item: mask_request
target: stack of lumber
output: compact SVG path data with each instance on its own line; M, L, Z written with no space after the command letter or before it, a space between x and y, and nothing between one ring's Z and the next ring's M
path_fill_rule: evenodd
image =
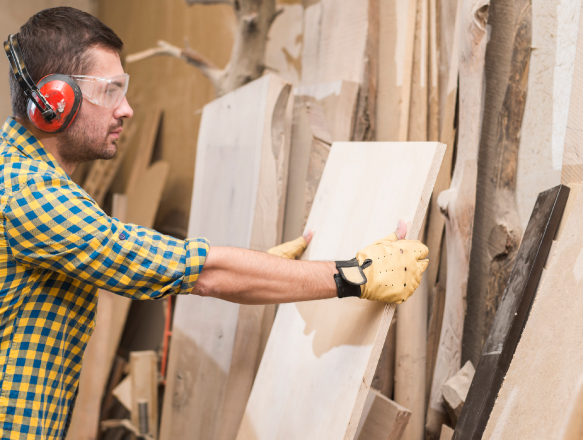
M578 41L581 7L577 0L477 0L343 0L323 0L284 4L268 30L264 75L233 90L220 89L219 98L204 106L197 144L188 236L206 236L213 246L236 246L262 251L311 229L317 232L303 258L309 260L349 259L361 247L391 232L400 217L409 222L409 236L428 244L430 264L415 295L398 307L347 299L272 306L241 306L210 298L180 297L176 304L159 435L160 439L257 440L285 439L434 440L440 439L573 438L580 432L581 394L576 386L583 371L580 334L583 311L576 292L581 280L582 235L578 223L583 211L579 188L583 180L583 37ZM117 210L126 202L125 219L154 218L156 208L138 203L130 188L150 188L149 175L165 176L164 164L149 165L150 160L120 145L120 152L133 159L91 168L86 190L102 204L109 184L127 197L115 197ZM124 321L112 317L111 334L93 339L114 341L102 350L106 371L92 381L100 403ZM131 407L132 427L136 425L137 377L131 374L117 394ZM139 136L153 141L160 114L143 116L150 131ZM173 54L194 64L191 52L166 46ZM220 75L237 70L236 57ZM98 417L84 424L95 432ZM135 161L142 171L129 171Z

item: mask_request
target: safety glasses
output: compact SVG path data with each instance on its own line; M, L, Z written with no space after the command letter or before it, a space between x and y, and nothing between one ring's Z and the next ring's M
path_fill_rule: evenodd
M129 79L128 73L110 78L105 78L92 76L78 75L70 75L79 86L85 99L96 105L107 108L115 108L120 105L128 89Z

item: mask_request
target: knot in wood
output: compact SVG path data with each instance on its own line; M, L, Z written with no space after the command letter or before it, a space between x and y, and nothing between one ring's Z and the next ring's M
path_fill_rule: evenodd
M508 226L504 223L499 223L491 231L488 242L488 253L490 259L505 257L510 251L514 242L514 234L512 230L508 229Z

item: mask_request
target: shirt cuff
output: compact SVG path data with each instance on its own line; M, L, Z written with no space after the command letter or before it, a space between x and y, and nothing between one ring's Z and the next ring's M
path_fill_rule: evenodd
M209 241L205 238L196 238L194 239L186 239L186 258L184 276L178 294L190 294L202 270L208 254L210 246Z

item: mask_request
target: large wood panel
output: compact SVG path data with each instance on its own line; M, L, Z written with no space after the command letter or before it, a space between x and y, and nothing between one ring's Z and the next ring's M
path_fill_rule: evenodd
M198 144L195 183L188 236L206 236L212 246L233 246L264 251L277 244L281 237L289 148L290 85L274 75L268 75L220 98L204 107ZM271 313L268 306L242 306L216 299L193 296L180 296L176 303L160 438L164 440L185 438L207 440L234 437L240 422L261 351L262 329L265 315Z
M492 328L481 355L476 372L456 428L454 440L479 440L482 436L493 406L514 353L524 326L554 237L568 197L569 189L563 186L559 186L540 194L523 238L505 291L494 320Z
M351 298L286 304L280 306L253 388L238 435L237 440L352 439L355 434L395 306ZM445 146L437 143L334 143L306 227L317 231L303 258L309 260L351 259L358 250L380 237L391 233L400 217L409 223L408 238L418 238Z
M532 305L529 316L483 435L484 440L506 439L523 440L537 438L559 438L565 422L567 407L574 397L583 366L583 319L583 297L581 293L583 286L583 236L581 232L583 215L583 193L577 193L569 215L567 206L564 216L568 216L558 239L557 245Z

